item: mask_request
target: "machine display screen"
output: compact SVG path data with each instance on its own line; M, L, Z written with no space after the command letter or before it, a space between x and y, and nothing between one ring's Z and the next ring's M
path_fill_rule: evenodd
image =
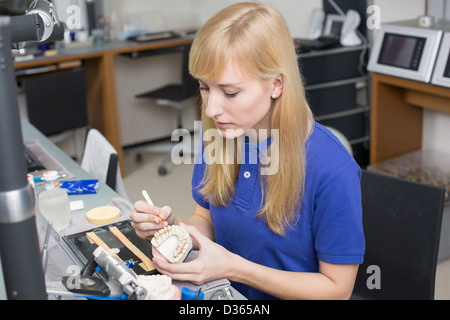
M378 63L417 71L419 67L426 40L425 38L401 35L390 33L386 33L384 38L379 57Z
M447 78L450 78L450 56L449 54L447 61L443 76Z

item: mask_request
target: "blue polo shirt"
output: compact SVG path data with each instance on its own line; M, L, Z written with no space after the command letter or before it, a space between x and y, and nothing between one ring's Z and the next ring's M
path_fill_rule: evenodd
M306 169L305 192L298 218L292 227L287 229L285 236L279 236L268 229L263 219L256 216L260 210L261 202L261 187L258 162L252 161L268 143L257 144L246 141L244 150L247 161L241 164L238 180L235 184L236 196L226 207L216 207L207 201L199 192L206 164L201 159L202 154L197 158L192 179L192 196L199 205L209 210L214 224L216 242L232 252L250 261L276 269L298 272L319 272L319 260L334 264L362 264L365 246L363 233L360 182L360 168L338 139L328 130L316 122L306 145ZM231 284L248 299L272 299L275 298L251 287L238 283Z

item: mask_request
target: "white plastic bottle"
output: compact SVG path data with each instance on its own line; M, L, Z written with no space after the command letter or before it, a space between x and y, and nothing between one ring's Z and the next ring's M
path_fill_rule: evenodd
M43 176L45 184L45 190L40 193L38 197L38 203L40 212L48 221L52 218L52 225L55 230L58 231L62 230L68 227L70 223L70 201L66 190L59 187L58 172L53 170L44 172Z
M33 189L35 188L34 177L32 174L27 174L27 180L29 184L33 187Z

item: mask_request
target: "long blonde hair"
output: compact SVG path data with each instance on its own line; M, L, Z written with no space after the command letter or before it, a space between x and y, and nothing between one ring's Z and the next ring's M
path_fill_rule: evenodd
M278 235L284 235L286 228L294 222L303 198L306 162L305 157L305 143L310 133L313 121L313 116L307 103L292 38L285 20L278 11L271 6L254 2L236 3L222 10L206 22L197 33L191 48L189 69L194 78L210 81L217 81L222 74L224 67L231 57L236 58L241 68L261 79L269 79L281 74L283 83L283 91L281 96L273 101L272 108L271 129L279 129L279 144L271 143L270 148L271 153L279 154L277 174L264 176L261 180L263 197L261 208L257 216L263 217L269 229ZM238 177L240 166L238 160L231 163L213 163L209 165L202 182L201 193L216 206L227 206L235 195L234 184ZM205 104L202 108L203 131L216 128L214 122L205 115ZM235 149L234 159L240 151ZM223 146L227 146L224 139Z

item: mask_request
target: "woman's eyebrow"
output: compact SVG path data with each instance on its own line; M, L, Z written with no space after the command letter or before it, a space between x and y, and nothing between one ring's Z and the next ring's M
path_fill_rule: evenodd
M220 87L235 87L243 84L244 83L243 81L234 83L230 82L220 83L218 83L214 81L210 81L204 80L200 78L196 78L196 80L203 83L207 85L211 85L212 84L216 85Z
M218 83L217 85L221 87L236 87L241 85L245 82L237 82L235 83Z

